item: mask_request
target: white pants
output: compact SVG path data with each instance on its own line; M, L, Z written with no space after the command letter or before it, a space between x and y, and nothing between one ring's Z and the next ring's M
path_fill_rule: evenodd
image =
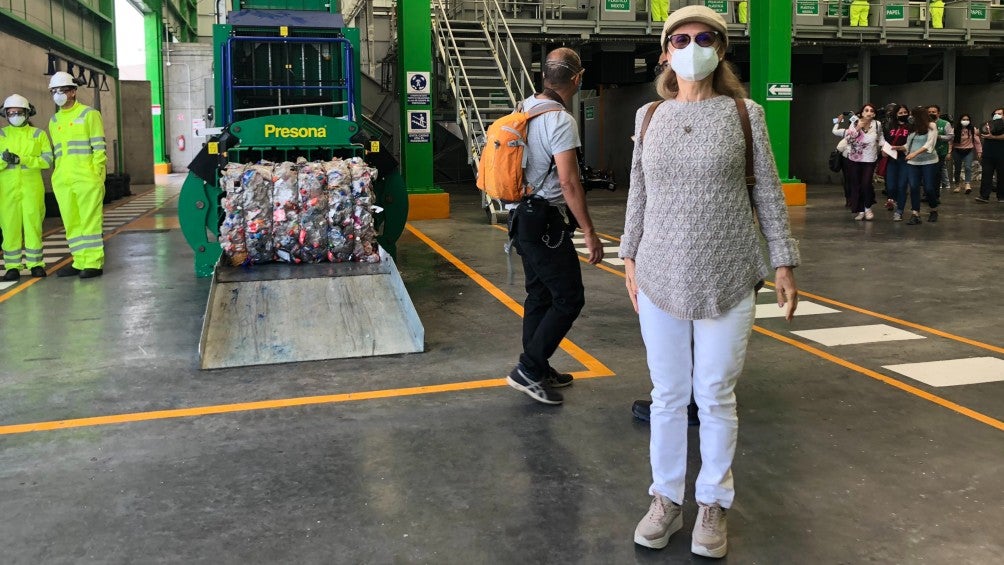
M687 410L692 390L699 410L701 467L695 486L695 498L699 502L730 508L735 497L731 467L737 442L738 422L734 389L744 364L747 346L755 316L755 294L751 288L750 296L719 317L694 321L679 319L659 309L640 291L638 297L640 322L653 386L652 394L650 454L653 479L649 494L662 494L680 505L684 499L687 458Z

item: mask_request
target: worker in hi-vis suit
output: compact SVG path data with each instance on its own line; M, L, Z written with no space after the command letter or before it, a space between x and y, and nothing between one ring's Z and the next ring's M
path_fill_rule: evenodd
M852 0L850 8L850 26L868 26L868 18L870 9L869 0Z
M931 21L931 27L937 29L942 29L944 26L944 22L945 2L942 0L932 0L929 4L930 17Z
M14 93L3 102L3 114L10 125L0 129L0 228L4 235L2 249L5 272L1 280L14 281L19 280L21 268L29 269L33 277L45 277L42 237L42 230L44 215L44 186L41 171L53 165L53 154L49 139L44 131L33 126L28 119L36 113L33 107L25 97Z
M49 87L55 103L60 109L50 121L49 127L55 158L55 166L52 178L53 189L65 229L68 246L73 257L73 263L58 270L56 275L61 277L77 275L81 278L94 278L103 275L104 257L102 219L106 171L106 142L100 112L76 101L77 85L70 73L58 72L50 78Z

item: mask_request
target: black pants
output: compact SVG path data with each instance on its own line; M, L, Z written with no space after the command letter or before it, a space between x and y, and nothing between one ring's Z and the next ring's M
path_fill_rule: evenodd
M988 199L994 190L994 175L997 175L996 193L999 200L1004 200L1004 140L984 140L983 145L983 151L981 163L982 171L982 176L980 190L980 196L984 199Z
M513 213L511 229L516 248L522 259L527 297L524 303L523 336L523 352L520 356L520 363L535 379L542 380L550 369L549 360L570 329L584 305L584 292L578 255L571 240L574 227L566 221L558 208L539 200L522 205Z

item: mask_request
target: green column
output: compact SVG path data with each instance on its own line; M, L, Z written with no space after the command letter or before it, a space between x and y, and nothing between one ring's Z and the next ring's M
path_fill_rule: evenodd
M430 6L428 0L399 0L398 5L398 78L401 95L401 152L403 176L409 193L442 193L433 183L432 102L432 55ZM414 78L414 73L425 73L423 80L428 80L427 96L419 96L409 93L409 77Z
M152 117L154 161L155 166L167 163L164 130L164 115L163 102L164 98L162 49L163 45L161 18L158 11L144 14L146 69L146 74L151 86L151 105L155 108L159 108L159 112L155 110Z
M772 146L782 182L799 182L789 177L790 139L790 114L792 7L791 2L778 2L762 0L749 3L750 20L749 24L751 59L750 93L753 100L763 105Z

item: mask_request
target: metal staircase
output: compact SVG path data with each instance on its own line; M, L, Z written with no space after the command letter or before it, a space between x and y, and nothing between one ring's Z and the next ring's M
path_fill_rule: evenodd
M456 119L464 138L468 161L476 173L487 128L495 119L512 111L516 104L534 91L534 85L497 0L480 0L477 12L481 17L476 20L460 20L444 0L433 0L433 37L436 55L444 67L448 86L456 106ZM495 223L508 214L501 202L491 200L483 195L483 206L490 222Z

